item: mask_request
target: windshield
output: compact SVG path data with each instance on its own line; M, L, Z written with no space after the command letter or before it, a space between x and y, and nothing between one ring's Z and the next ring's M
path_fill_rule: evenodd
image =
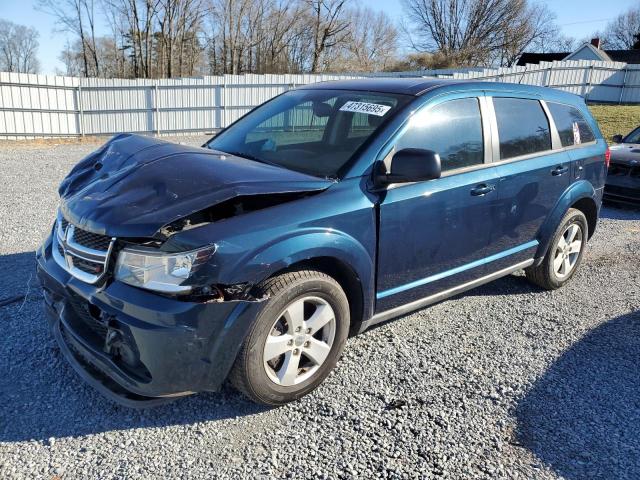
M399 109L410 101L412 97L407 95L326 89L290 91L259 107L242 118L208 142L208 148L321 177L337 177L340 170L350 159L361 145L389 118Z
M636 129L627 135L623 140L624 143L633 143L635 144L640 143L640 128L636 128Z

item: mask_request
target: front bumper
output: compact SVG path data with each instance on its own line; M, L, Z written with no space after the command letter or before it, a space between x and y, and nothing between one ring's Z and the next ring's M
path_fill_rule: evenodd
M76 371L90 384L109 398L127 406L151 406L176 397L196 392L218 390L226 378L244 338L260 307L260 302L246 301L204 302L188 302L162 296L115 281L99 286L87 284L73 277L58 265L52 257L50 236L37 253L37 273L44 292L45 306L51 327L63 353Z

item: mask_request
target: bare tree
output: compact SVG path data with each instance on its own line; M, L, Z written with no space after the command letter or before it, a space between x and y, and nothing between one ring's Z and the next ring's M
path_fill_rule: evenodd
M439 52L449 58L454 65L480 65L490 63L511 64L522 50L551 26L547 10L542 7L530 4L528 0L403 0L408 20L411 24L412 46L418 51Z
M268 12L263 23L263 43L259 49L255 73L284 73L303 70L296 60L296 54L299 50L300 45L306 43L308 36L303 18L304 14L304 9L300 2L293 2L286 0L272 0L268 6Z
M159 32L155 35L159 38L158 66L161 70L158 75L170 77L176 75L192 75L195 65L196 57L201 51L198 35L200 31L204 12L203 0L159 0L158 17ZM177 61L177 68L174 66Z
M39 63L37 58L38 40L38 32L33 28L15 24L9 21L4 20L0 20L0 71L26 73L37 73L39 67Z
M131 71L121 49L115 43L114 38L110 37L96 37L95 52L100 66L100 76L111 78L124 78L131 75ZM82 49L79 39L72 43L68 42L59 56L59 60L63 63L65 67L64 74L71 76L82 76L84 70ZM95 77L95 71L90 74Z
M221 64L220 73L239 73L239 62L240 54L243 48L242 44L246 29L247 19L250 8L249 1L245 0L212 0L210 11L211 15L209 19L212 31L209 37L214 39L217 63Z
M563 35L559 30L555 31L552 31L535 41L528 49L542 53L558 53L573 52L576 48L578 44L577 40L573 37Z
M365 7L354 10L350 15L350 25L348 30L349 34L343 41L343 47L345 58L344 65L341 70L357 72L356 71L368 72L384 70L390 66L395 60L398 48L398 30L389 17L382 11L377 12Z
M203 6L205 0L102 0L102 11L111 31L111 35L93 38L90 44L90 55L87 56L87 41L83 42L78 38L69 42L60 56L61 61L65 64L67 73L85 75L85 59L89 60L86 71L89 76L134 77L148 78L186 76L202 73L203 59L202 30L202 20L205 10Z
M408 53L404 58L397 59L386 68L387 71L407 71L422 70L443 69L452 68L451 58L447 57L440 52L431 53L423 52Z
M640 48L640 6L631 8L618 16L606 26L605 32L599 35L602 38L604 46L609 49L627 49Z
M96 76L100 75L100 71L98 59L95 46L96 42L95 25L96 27L96 14L94 0L38 0L38 6L44 11L55 17L58 26L62 31L73 34L79 39L82 52L83 76Z
M117 37L115 41L126 54L131 64L132 75L137 78L153 78L155 35L156 31L159 0L103 0L103 8L112 26L112 30Z
M58 0L38 0L70 32L76 33L60 57L70 75L76 72L83 75L154 78L192 75L204 73L220 74L340 71L360 71L383 70L393 63L398 47L398 33L396 27L386 14L366 8L357 8L347 0ZM112 33L104 37L95 37L93 1L101 3L101 12Z
M212 73L227 73L236 74L248 71L254 71L260 63L265 40L267 36L266 22L272 7L272 0L212 0L208 21L209 29L207 33L210 53L209 58L216 61L211 65Z
M67 42L57 58L64 64L64 70L56 69L56 75L79 76L83 76L83 68L81 48L77 42L73 44L67 41Z
M514 23L506 27L505 31L503 32L504 38L502 47L499 51L499 56L494 57L494 62L504 66L511 66L515 64L518 59L526 49L530 47L538 51L543 49L538 47L547 44L551 38L556 38L561 35L558 28L554 22L555 16L548 8L545 4L537 4L527 5L522 15L518 15Z
M346 0L305 0L311 9L310 20L310 25L313 36L313 53L310 72L317 72L321 67L322 56L330 49L346 39L350 23L345 6Z
M133 75L131 63L126 53L129 47L129 45L123 33L123 27L126 23L126 17L121 10L115 7L106 0L103 0L102 9L111 32L110 39L110 52L105 52L107 56L111 58L111 64L107 61L103 72L105 76L109 76L117 78L124 78ZM111 73L107 73L108 69Z

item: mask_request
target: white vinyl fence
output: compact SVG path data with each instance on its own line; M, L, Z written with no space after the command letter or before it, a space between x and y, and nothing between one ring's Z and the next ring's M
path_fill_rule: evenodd
M8 73L0 73L0 139L10 139L96 135L107 135L122 132L132 132L156 134L184 134L209 133L224 127L256 106L274 96L299 85L321 81L369 76L439 77L529 84L561 89L580 95L591 103L640 103L640 66L614 62L566 61L507 68L421 71L362 75L231 75L159 80L93 79Z
M254 107L279 94L300 85L322 81L358 77L350 75L231 75L190 78L151 80L101 79L9 73L0 73L0 139L104 135L126 132L161 134L184 134L209 133L225 127Z
M535 85L561 89L584 97L587 102L595 103L632 104L640 103L640 64L628 64L617 62L607 62L578 60L579 61L542 62L538 65L531 65L492 69L472 70L465 72L455 72L446 76L456 79L473 79L487 81L494 81Z

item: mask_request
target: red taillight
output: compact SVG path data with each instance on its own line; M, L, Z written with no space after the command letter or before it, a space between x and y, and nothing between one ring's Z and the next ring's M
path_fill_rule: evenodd
M610 163L611 153L609 147L607 147L605 153L605 163L607 170L609 167Z

